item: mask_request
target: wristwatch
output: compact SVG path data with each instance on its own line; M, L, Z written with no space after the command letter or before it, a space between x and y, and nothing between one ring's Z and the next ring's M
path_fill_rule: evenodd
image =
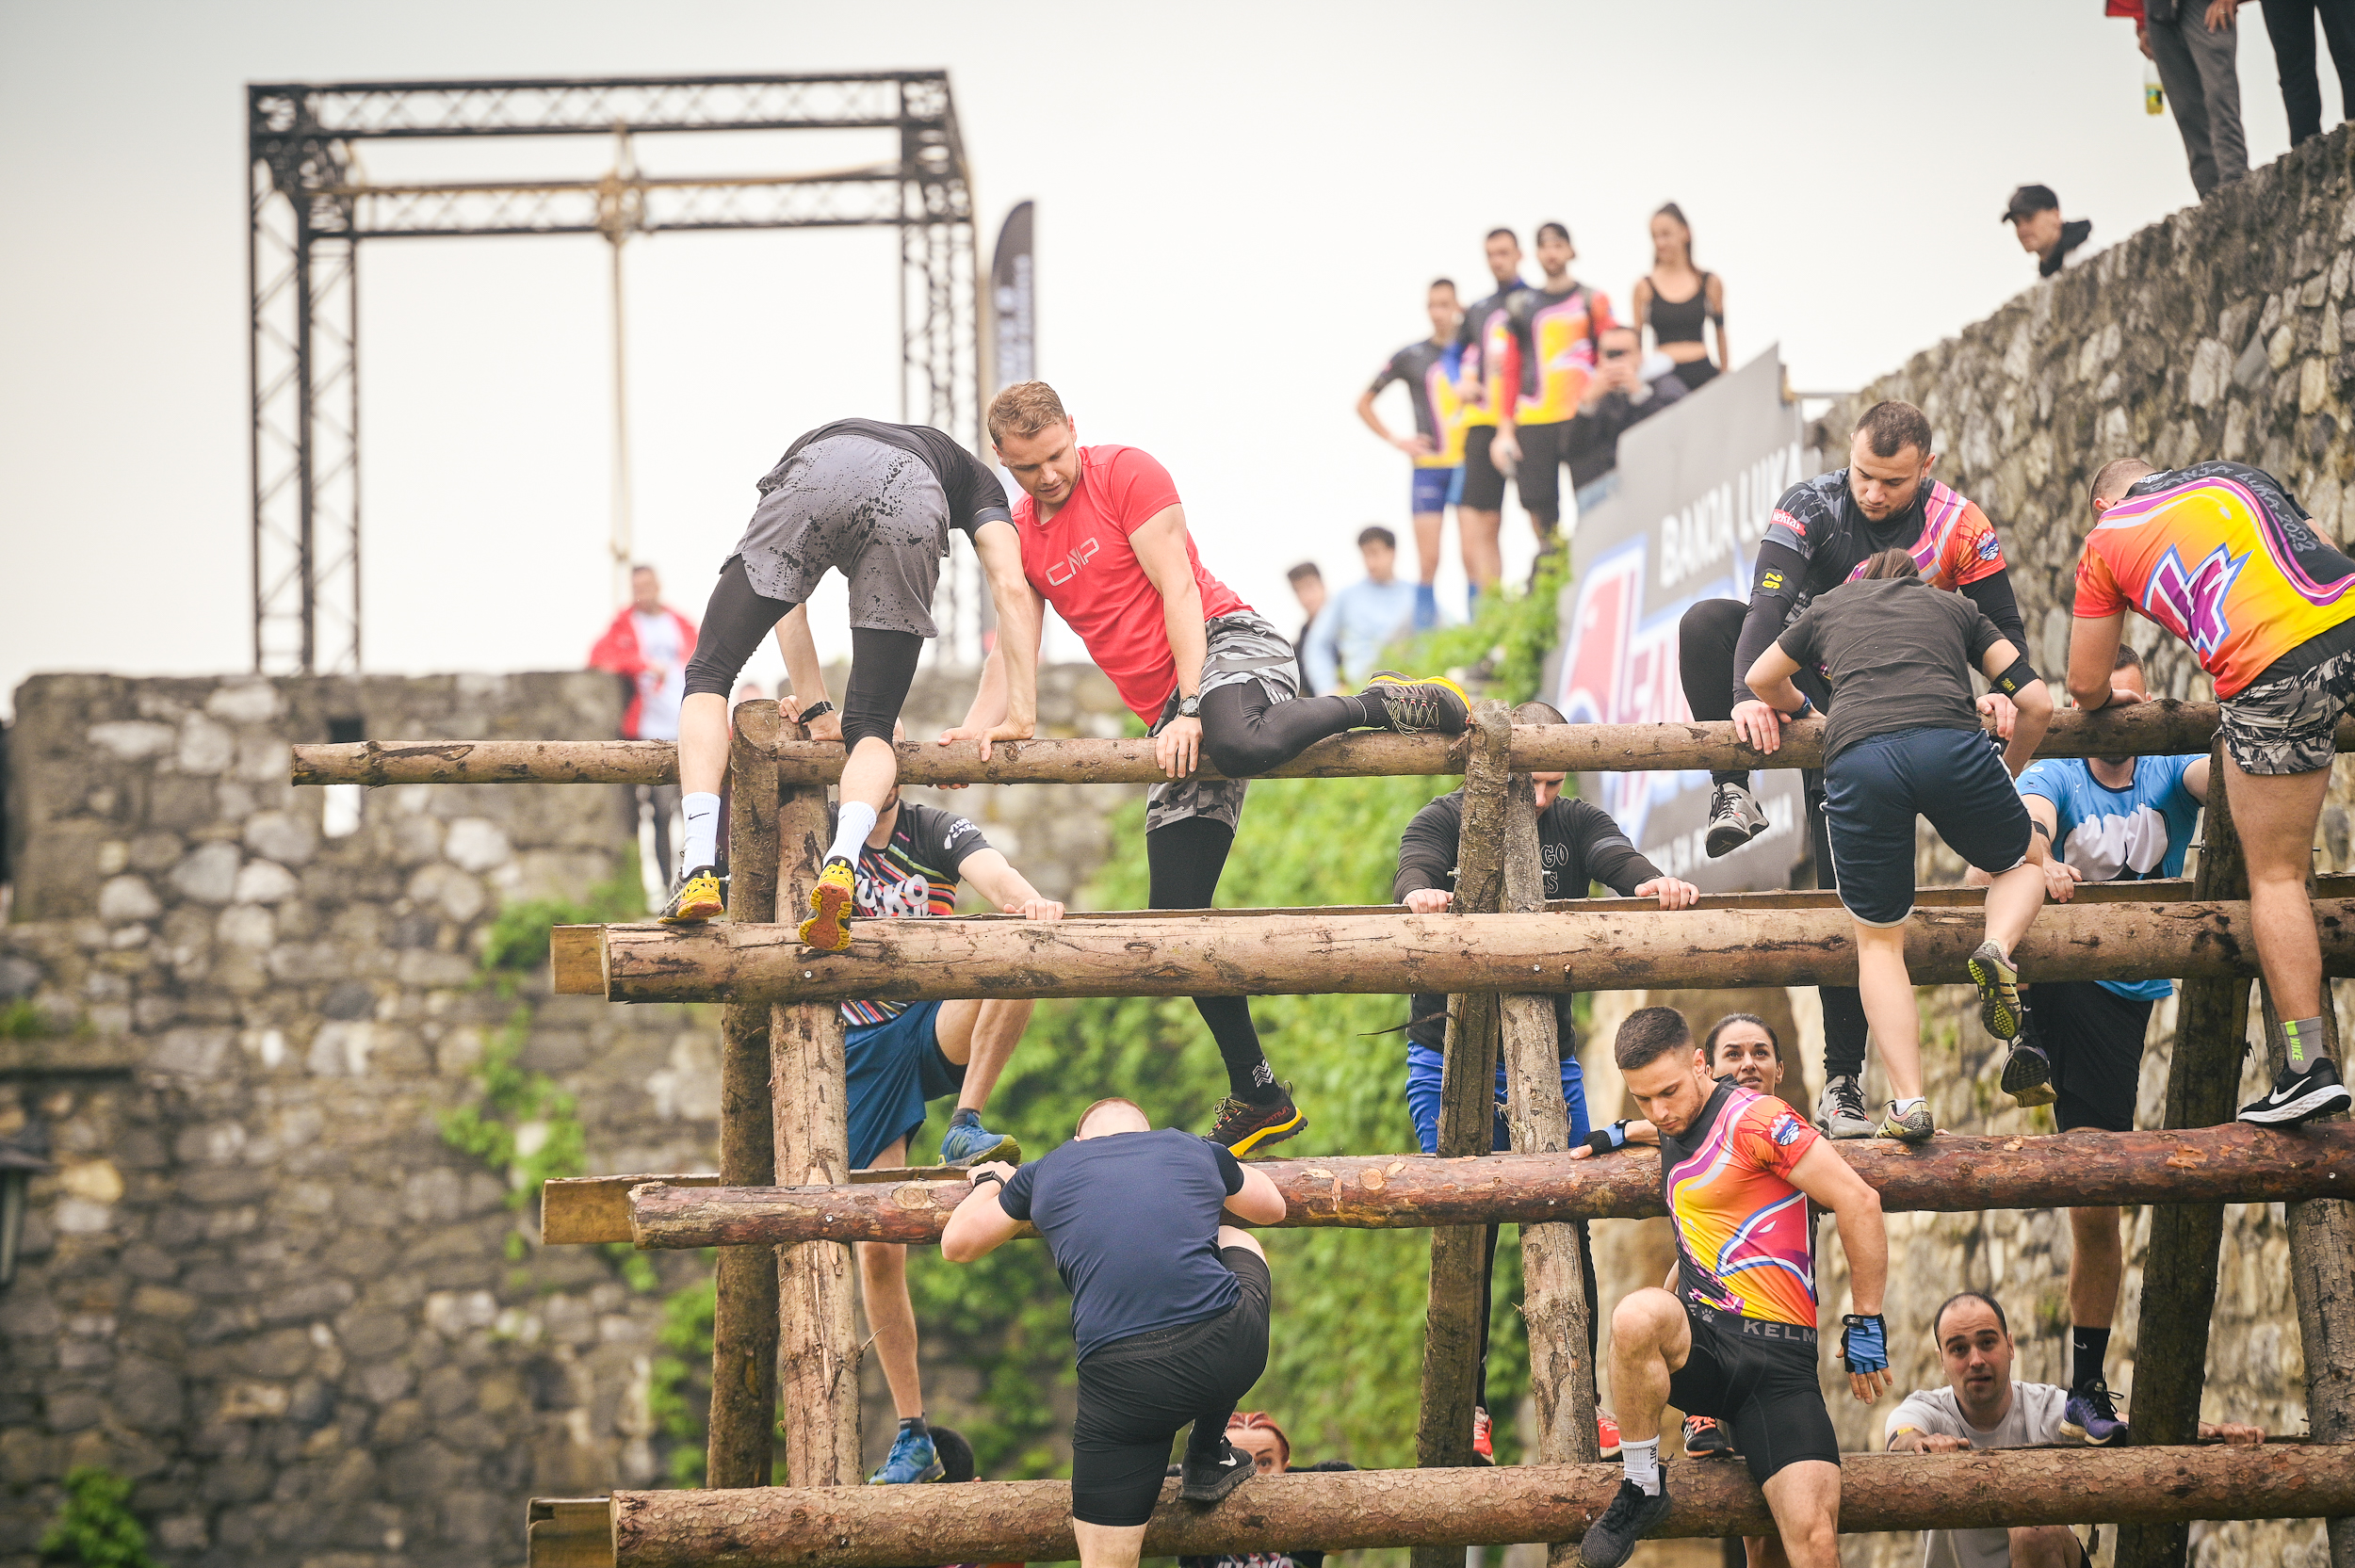
M1180 718L1197 719L1200 711L1200 699L1198 695L1181 696L1176 715Z
M799 719L801 722L807 723L828 713L835 711L835 705L828 700L821 699L818 703L800 710Z
M1003 1186L1003 1177L997 1172L983 1169L973 1172L968 1179L970 1184L977 1185L984 1180Z

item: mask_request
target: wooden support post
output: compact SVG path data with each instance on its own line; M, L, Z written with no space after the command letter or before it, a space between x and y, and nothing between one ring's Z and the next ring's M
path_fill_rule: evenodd
M1521 1225L1520 1236L1525 1325L1538 1434L1537 1463L1591 1463L1598 1458L1594 1377L1581 1225L1574 1221ZM1511 1149L1518 1154L1561 1154L1568 1148L1569 1125L1560 1089L1561 1043L1553 996L1513 994L1502 1000L1502 1048L1507 1079L1507 1121ZM1525 913L1543 908L1546 895L1533 784L1528 773L1515 773L1509 784L1504 857L1505 908ZM1568 1546L1556 1543L1552 1554L1557 1559Z
M853 1253L850 1245L820 1239L777 1250L780 1385L788 1475L795 1487L856 1484L861 1479L859 1359L853 1314ZM788 1183L842 1183L849 1177L844 1031L839 1007L832 1002L774 1005L771 1020L771 1076L777 1176ZM830 838L825 785L809 784L786 793L778 813L780 851L777 894L781 921L797 922L805 911Z
M2310 1439L2322 1442L2355 1442L2355 1206L2343 1200L2314 1199L2286 1205L2292 1276L2305 1370L2305 1389ZM2355 1514L2328 1520L2331 1568L2355 1568ZM2286 1064L2287 1051L2281 1018L2267 994L2263 1013L2270 1071L2279 1074ZM2326 983L2322 1014L2328 1052L2334 1060L2342 1060L2334 1008ZM2348 1118L2340 1112L2323 1121L2341 1123Z
M1445 1226L1434 1230L1417 1442L1419 1466L1463 1466L1472 1463L1471 1431L1485 1324L1487 1225ZM1502 904L1504 826L1511 737L1509 708L1489 700L1476 706L1465 784L1453 913L1496 913ZM1488 1155L1492 1150L1501 998L1491 991L1452 996L1445 1043L1437 1150L1441 1158ZM1417 1548L1412 1568L1445 1568L1461 1555L1447 1548Z
M2222 1204L2162 1204L2154 1207L2143 1270L2130 1422L2138 1444L2182 1444L2196 1440L2213 1316L2224 1212ZM2241 977L2186 980L2181 990L2163 1126L2172 1129L2217 1125L2233 1120L2240 1077L2250 982ZM2238 899L2247 897L2246 866L2226 798L2223 749L2219 739L2211 753L2210 785L2195 893L2202 898ZM2188 1549L2188 1525L2168 1522L2120 1525L2116 1568L2184 1568Z
M716 1270L712 1380L706 1484L716 1489L764 1486L771 1483L777 1395L778 1276L774 1248L762 1245L721 1248ZM730 758L728 919L771 924L776 917L778 787L773 752L780 724L777 703L755 699L736 707ZM740 1003L725 1006L722 1018L720 1174L723 1184L768 1185L774 1182L774 1131L771 1093L770 1004Z

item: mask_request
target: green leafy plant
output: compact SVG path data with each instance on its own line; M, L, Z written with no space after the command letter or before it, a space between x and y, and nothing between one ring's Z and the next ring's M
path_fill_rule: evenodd
M634 859L618 865L613 876L591 889L586 900L533 899L504 904L487 929L480 957L483 978L512 995L514 981L547 962L553 926L610 923L642 919L648 912Z
M578 1176L586 1171L584 1132L577 1119L576 1100L545 1075L521 1067L519 1059L532 1025L532 1009L519 1002L502 1028L486 1041L482 1054L470 1075L481 1091L479 1100L441 1115L440 1127L445 1142L511 1178L508 1206L521 1208L547 1179ZM526 1138L527 1127L537 1127L536 1140Z
M127 1506L134 1482L101 1467L82 1466L72 1469L65 1479L66 1503L56 1523L41 1536L38 1548L44 1560L79 1564L86 1568L156 1568L149 1553L146 1530Z
M706 1475L710 1372L716 1306L715 1279L709 1274L665 1300L657 1338L661 1349L651 1364L648 1400L649 1411L661 1434L674 1445L668 1457L668 1468L674 1484L699 1487Z
M1506 588L1483 595L1475 619L1464 624L1437 628L1409 645L1405 657L1411 670L1459 669L1492 659L1489 694L1515 703L1538 696L1544 661L1558 639L1560 591L1569 579L1568 553L1563 549L1545 558L1527 590Z

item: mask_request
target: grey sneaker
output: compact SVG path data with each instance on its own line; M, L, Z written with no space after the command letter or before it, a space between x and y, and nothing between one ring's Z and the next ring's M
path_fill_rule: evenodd
M1936 1131L1934 1120L1925 1099L1916 1099L1909 1102L1889 1101L1887 1110L1876 1130L1876 1136L1920 1143L1930 1139ZM1900 1110L1901 1103L1910 1108Z
M1985 941L1972 954L1967 962L1968 972L1980 998L1982 1021L1990 1035L1999 1040L2011 1041L2019 1039L2022 1026L2022 1005L2018 986L2018 969L1994 942Z
M1818 1102L1815 1123L1824 1134L1835 1140L1867 1139L1876 1136L1876 1124L1866 1111L1859 1078L1849 1075L1836 1075L1828 1079Z
M1740 784L1718 784L1713 791L1704 848L1709 858L1720 858L1743 847L1768 828L1770 822L1749 789Z
M2023 1107L2050 1105L2056 1101L2056 1092L2052 1083L2052 1065L2046 1053L2037 1045L2022 1041L2015 1041L2004 1063L2000 1079L2000 1089L2014 1098Z

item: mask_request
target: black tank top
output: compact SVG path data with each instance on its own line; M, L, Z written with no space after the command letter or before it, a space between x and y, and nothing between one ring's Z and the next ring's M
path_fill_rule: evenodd
M1708 296L1711 274L1705 271L1700 274L1700 285L1692 297L1682 301L1669 301L1659 294L1655 284L1649 320L1657 345L1684 342L1703 343L1704 321L1710 319L1722 320L1721 315L1709 310Z

